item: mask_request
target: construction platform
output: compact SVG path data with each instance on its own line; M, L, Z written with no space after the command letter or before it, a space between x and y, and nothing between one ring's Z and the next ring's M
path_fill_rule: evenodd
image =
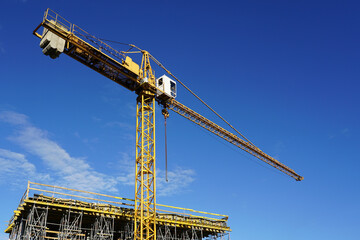
M133 240L134 200L90 192L36 183L29 182L26 190L18 206L8 224L5 233L9 233L9 240L32 239L30 240L46 239L53 240L57 239L62 240L70 240L74 239L81 240ZM220 239L230 239L230 229L227 225L228 216L219 214L210 213L189 209L157 204L156 206L157 240L181 240Z

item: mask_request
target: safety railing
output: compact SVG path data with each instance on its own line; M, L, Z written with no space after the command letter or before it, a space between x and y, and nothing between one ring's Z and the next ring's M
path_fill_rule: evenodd
M64 29L69 32L73 32L73 30L74 24L71 23L65 19L55 12L48 8L45 12L44 15L43 22L47 22L46 21L54 23L56 26L60 26Z
M29 182L26 190L22 197L19 205L22 205L25 201L45 202L61 204L68 206L74 205L75 206L79 206L109 211L110 208L115 213L122 209L122 211L128 211L129 214L133 214L133 210L136 202L132 199L120 197L80 190L57 186L31 182ZM165 222L170 221L179 222L188 222L197 223L221 227L226 227L228 216L226 215L212 213L194 210L193 209L177 207L160 204L156 204L157 219ZM14 218L9 220L9 225L13 222Z
M88 33L87 32L76 25L71 23L52 10L48 8L45 12L44 15L43 22L45 22L53 24L58 27L74 35L82 40L88 44L103 52L105 52L115 58L115 60L120 61L120 62L124 60L126 56L122 53L121 52L116 50L104 42L92 35Z

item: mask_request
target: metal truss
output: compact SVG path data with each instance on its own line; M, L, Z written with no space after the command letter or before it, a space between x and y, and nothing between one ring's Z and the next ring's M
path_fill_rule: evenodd
M9 237L9 240L20 240L22 239L23 227L24 222L22 221L20 221L16 223Z
M155 177L155 100L153 95L148 95L145 91L140 94L137 100L137 111L136 134L136 151L135 194L134 232L134 239L139 240L152 240L156 239L156 225L155 220L156 220Z
M119 231L119 236L120 236L119 240L133 240L134 238L134 227L133 223L127 222L123 229L124 230Z
M91 234L90 239L93 240L113 240L114 226L114 218L110 217L106 217L102 215L98 217L97 217L94 224L93 225L91 230Z
M46 228L47 221L48 207L44 208L41 208L35 205L34 204L26 220L26 222L23 236L23 240L44 240Z
M83 213L81 212L76 212L69 210L64 214L64 215L60 223L60 230L58 236L58 240L83 240L85 239L85 235L81 230L82 219Z

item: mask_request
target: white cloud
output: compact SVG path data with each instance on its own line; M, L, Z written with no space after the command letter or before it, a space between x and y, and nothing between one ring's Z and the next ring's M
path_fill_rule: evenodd
M165 172L158 169L157 170L157 191L159 196L164 196L175 195L176 193L183 192L195 179L194 180L195 175L195 171L191 169L185 169L178 167L173 170L169 171L168 172L168 182L166 182L165 176Z
M8 184L23 184L23 182L27 180L34 181L40 181L49 180L49 175L37 172L35 165L31 163L26 159L25 155L0 148L0 182L5 182Z
M185 169L178 167L173 170L168 171L168 182L166 182L165 175L165 171L159 170L161 169L156 169L156 179L157 187L156 191L159 196L168 196L177 194L183 192L194 180L195 175L195 171L191 169ZM122 153L120 164L123 171L123 173L116 179L123 184L128 185L134 186L135 178L135 160L125 153Z
M30 122L28 122L28 118L26 115L10 111L2 111L4 112L0 112L0 120L4 121L5 122L10 123L14 125L26 125Z
M3 166L2 172L5 172L15 178L17 171L22 171L24 175L31 176L35 178L50 181L45 183L59 185L66 187L95 192L117 192L117 185L134 186L135 176L134 172L135 164L134 158L127 153L121 153L120 160L118 165L121 166L121 173L115 177L106 175L97 171L91 167L85 158L80 158L72 156L56 142L50 139L46 131L32 125L26 115L10 111L0 112L0 121L7 122L17 127L14 134L8 138L23 148L29 153L40 158L47 168L48 175L42 174L37 171L35 165L29 162L25 157L25 155L9 151L4 149L0 149L0 162ZM163 171L156 169L157 173L157 192L159 196L165 196L177 194L185 190L194 180L195 171L188 169L184 169L179 167L174 170L168 172L169 183L165 181ZM11 165L12 161L17 167Z
M46 165L61 179L61 184L67 187L92 191L104 191L117 192L115 187L116 183L114 179L96 171L85 161L85 159L73 157L55 142L49 139L46 132L33 126L28 126L19 131L15 137L14 135L11 139L23 147L29 152L41 158Z
M119 164L120 165L122 170L120 174L117 178L117 182L118 181L123 184L126 185L134 186L135 185L134 180L135 182L135 162L134 158L136 157L132 157L127 153L120 153L121 155L120 159Z
M38 157L42 160L46 167L50 169L51 174L56 180L52 183L71 188L80 189L90 191L101 192L105 191L116 192L116 181L113 177L109 177L104 174L100 173L95 170L87 163L85 159L73 157L57 143L49 139L47 132L31 125L28 120L27 116L22 114L7 111L7 112L0 112L0 120L19 126L14 135L8 138L22 147L28 152ZM21 155L16 157L21 160Z

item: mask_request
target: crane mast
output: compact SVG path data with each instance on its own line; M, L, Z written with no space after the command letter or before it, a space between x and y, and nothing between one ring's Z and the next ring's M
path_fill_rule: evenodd
M135 188L134 239L142 239L147 240L156 239L156 194L155 141L155 92L152 90L155 85L155 78L150 63L149 55L147 51L142 51L143 56L141 65L140 74L141 84L136 91L138 95L137 99L136 128L136 153Z
M150 58L159 66L159 62L146 51L137 48L142 55L141 67L124 53L114 49L104 42L64 19L52 10L47 9L41 22L32 33L41 39L40 45L46 55L55 58L62 52L85 65L137 94L136 105L136 145L135 190L134 235L134 240L156 240L156 206L155 137L155 101L200 126L238 147L286 174L298 181L303 181L303 177L299 175L293 170L265 153L251 143L228 131L172 98L158 98L157 94L160 90L156 87L154 72L150 64ZM42 35L37 32L40 27L44 28ZM64 46L57 47L59 42L63 42ZM48 46L55 43L56 46Z

